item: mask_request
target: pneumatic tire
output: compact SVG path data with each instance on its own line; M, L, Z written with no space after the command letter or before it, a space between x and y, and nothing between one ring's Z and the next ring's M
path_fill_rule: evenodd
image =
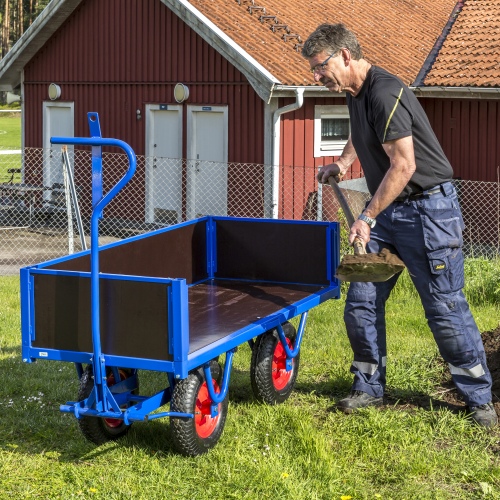
M218 406L218 415L211 417L210 406L212 401L209 395L203 368L201 367L189 373L187 378L179 381L175 385L172 396L171 405L172 411L194 414L194 418L186 417L170 417L170 425L173 442L178 452L186 456L196 456L208 452L219 440L222 434L227 416L228 404L228 396ZM222 370L218 362L211 361L212 382L216 391L220 391Z
M285 401L290 395L294 388L298 372L300 360L300 351L292 361L292 369L286 372L286 353L280 340L277 330L273 329L263 334L256 339L252 352L251 366L250 369L251 385L255 396L259 401L272 405L279 404ZM287 322L282 325L287 341L288 347L293 348L296 336L296 331L293 325Z
M122 419L105 418L84 416L78 420L79 428L86 439L98 445L100 445L112 440L115 440L125 435L129 430L131 425L126 425ZM80 380L80 384L78 394L78 401L81 401L89 397L94 386L94 382L93 369L92 365L88 365L85 370ZM115 384L114 377L111 368L106 368L106 373L108 388ZM128 369L118 368L121 380L125 379L132 376L132 370ZM138 393L138 386L133 392Z

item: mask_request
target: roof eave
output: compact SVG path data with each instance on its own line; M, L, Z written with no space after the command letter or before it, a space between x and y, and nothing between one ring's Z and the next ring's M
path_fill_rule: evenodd
M265 102L269 101L275 85L280 84L280 81L276 78L247 52L237 44L211 21L186 0L160 0L192 29L208 43L212 46L243 74L248 80L256 92Z
M417 96L426 97L455 98L478 99L484 98L487 99L500 99L500 87L477 87L473 86L463 87L437 86L411 86L410 88L414 91Z
M304 86L282 85L275 85L272 92L272 97L294 97L297 89L304 89L305 97L332 97L331 93L326 86L312 85ZM337 94L333 97L345 97L345 92Z
M21 81L21 75L24 67L57 30L68 18L73 11L78 7L82 0L52 0L40 14L33 23L19 39L0 62L0 90L11 90L17 87Z

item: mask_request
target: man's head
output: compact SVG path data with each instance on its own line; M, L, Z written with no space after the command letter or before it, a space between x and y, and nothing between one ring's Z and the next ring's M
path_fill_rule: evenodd
M358 70L366 66L360 45L355 35L342 24L322 24L307 39L302 50L302 54L309 62L314 80L323 84L332 92L340 93L345 91L355 95L362 83L363 76Z
M314 32L310 34L305 42L301 52L303 57L309 59L322 52L331 53L337 53L341 48L348 48L354 61L363 58L362 50L354 33L347 28L344 24L322 24L316 28Z

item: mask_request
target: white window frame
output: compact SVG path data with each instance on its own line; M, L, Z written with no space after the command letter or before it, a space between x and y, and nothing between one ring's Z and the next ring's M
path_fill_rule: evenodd
M349 118L348 106L344 105L324 105L322 106L315 106L314 131L314 157L335 156L339 156L342 152L347 140L331 141L321 141L321 123L322 119L340 118L342 119Z

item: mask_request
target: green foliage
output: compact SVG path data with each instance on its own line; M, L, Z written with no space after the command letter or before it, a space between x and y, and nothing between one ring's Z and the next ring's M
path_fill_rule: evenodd
M10 44L9 48L13 46L16 41L20 38L22 32L26 31L29 27L48 4L50 0L4 0L6 1L1 2L2 8L0 12L0 19L3 25L5 25L5 5L7 1L9 2L9 20L8 27L5 31L9 36ZM22 30L19 21L22 17ZM20 10L22 10L22 16L20 14Z
M490 260L482 258L466 259L465 264L465 274L467 277L466 282L465 293L470 303L477 305L485 303L495 304L500 305L500 258Z
M221 442L206 455L194 458L183 458L172 450L168 419L133 424L131 431L124 439L97 447L83 439L73 416L59 413L59 405L75 398L79 386L72 363L41 361L31 364L22 364L20 351L19 285L17 277L0 277L0 431L0 498L33 499L166 499L273 499L277 498L329 500L386 499L447 499L500 498L500 463L497 452L499 431L487 432L474 427L464 414L436 407L441 394L438 390L445 374L418 300L410 293L403 276L387 306L388 350L388 395L393 403L381 409L369 409L350 416L332 410L332 405L348 392L352 379L349 368L352 357L342 318L343 299L327 301L310 312L301 352L301 365L296 389L287 403L272 407L257 403L251 394L249 376L250 348L244 344L236 353L231 377L229 414ZM473 309L482 330L495 328L499 322L498 305L486 301ZM165 374L141 371L141 394L151 394L166 387ZM430 401L428 410L413 404L414 399Z

